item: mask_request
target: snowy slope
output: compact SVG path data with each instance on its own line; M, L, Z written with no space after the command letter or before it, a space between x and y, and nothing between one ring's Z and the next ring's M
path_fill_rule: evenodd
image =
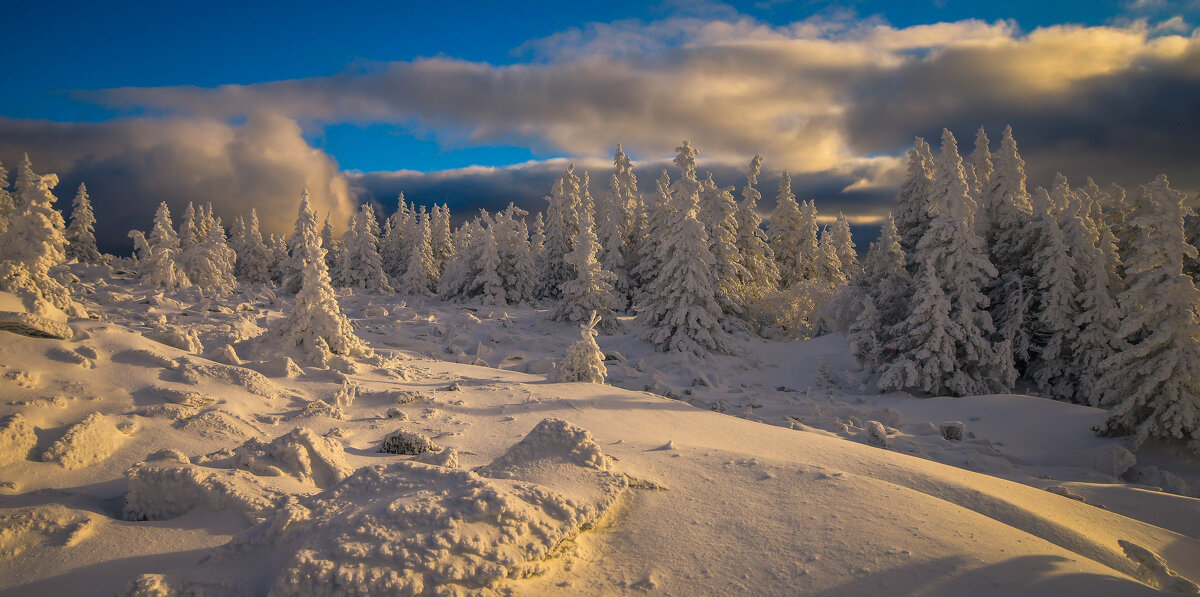
M1154 552L1181 576L1200 580L1200 500L1133 487L1119 478L1120 443L1091 435L1099 411L1023 396L923 399L858 391L855 369L839 337L789 344L741 338L739 355L698 360L651 352L633 331L598 339L604 351L623 355L607 363L613 385L550 383L552 364L579 333L530 309L476 309L427 300L404 308L392 297L350 296L341 300L362 338L390 359L346 374L307 368L292 378L279 361L230 364L225 346L251 337L288 302L250 294L212 303L188 293L161 297L116 281L110 286L86 282L78 289L100 321L72 321L73 341L0 334L0 417L19 413L34 436L32 449L11 424L0 437L15 460L0 467L0 589L4 595L112 594L134 587L219 594L320 594L339 588L354 592L510 591L520 594L1011 594L1137 594L1173 580L1128 557L1118 540ZM385 437L398 430L423 436L444 449L413 456L378 452ZM948 442L935 424L959 420L974 437ZM867 420L884 421L888 450L867 444ZM842 389L817 385L819 356L829 363ZM188 332L204 347L189 353Z

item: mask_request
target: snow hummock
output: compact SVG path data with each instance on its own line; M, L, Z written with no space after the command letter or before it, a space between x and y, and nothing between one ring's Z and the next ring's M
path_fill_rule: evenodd
M13 414L0 418L0 467L26 458L32 449L36 446L37 440L33 430L24 417L19 414Z
M296 428L268 443L264 443L252 438L233 451L232 466L247 470L256 475L265 476L291 475L306 483L311 483L319 487L328 487L347 477L353 471L346 462L342 445L334 440L319 436L310 429Z
M98 413L92 413L79 423L70 427L64 435L42 454L43 462L55 462L67 469L73 469L85 467L106 459L122 445L127 437L110 418Z

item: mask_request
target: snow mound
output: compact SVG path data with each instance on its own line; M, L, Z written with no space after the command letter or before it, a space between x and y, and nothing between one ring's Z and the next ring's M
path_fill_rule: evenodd
M134 465L125 473L129 488L123 514L126 520L159 520L175 518L201 505L216 510L231 510L239 512L253 520L263 518L285 501L286 495L267 487L252 474L241 470L216 469L169 460L155 460Z
M581 467L602 470L608 470L608 459L588 431L561 419L548 418L542 420L528 435L491 463L476 470L480 475L496 478L521 478L530 471L565 462Z
M1138 463L1135 455L1123 446L1112 444L1107 444L1095 448L1076 450L1063 453L1055 453L1046 459L1046 464L1072 466L1092 469L1113 477L1120 477L1133 466Z
M1138 565L1138 577L1148 585L1161 591L1179 593L1194 594L1200 593L1200 586L1172 571L1162 557L1149 550L1125 540L1117 540L1127 557Z
M202 408L216 403L217 399L210 395L200 392L190 390L173 388L159 385L155 385L150 387L150 391L158 397L170 403L192 408Z
M92 360L76 351L67 349L62 347L54 347L47 351L47 356L55 360L72 363L84 368L94 368Z
M32 337L68 340L73 339L73 332L67 324L66 314L46 301L33 300L34 308L30 309L24 300L10 292L0 292L0 330Z
M19 413L0 418L0 467L26 458L31 450L35 447L37 439L32 427L27 422Z
M415 456L412 461L450 468L460 468L457 449L449 448L445 448L438 451L430 451L424 452Z
M233 451L232 466L247 470L255 475L268 476L292 475L304 482L326 488L346 478L354 470L346 463L343 446L335 440L320 436L308 429L296 428L268 443L264 443L252 438Z
M69 547L77 544L92 534L95 526L91 514L72 510L60 505L51 505L29 508L11 509L0 516L0 558L12 558L28 550L42 546L52 546Z
M490 479L476 472L408 461L364 467L331 489L284 506L269 519L239 535L230 546L235 553L262 545L295 545L295 553L276 578L270 594L282 596L394 594L456 594L493 589L498 582L541 574L560 543L593 526L630 486L625 476L603 469L604 455L586 448L591 434L562 421L548 419L487 470L517 474L520 464L535 462L557 470L541 480L522 477L518 480Z
M120 447L127 438L110 419L98 413L92 413L79 423L69 428L64 436L52 445L42 456L44 462L56 462L67 469L75 469L88 466L106 459Z
M203 346L196 330L192 329L180 330L182 329L168 329L164 328L154 331L148 332L144 335L150 339L165 345L173 347L186 352L199 353L203 351Z
M208 381L213 381L241 387L254 394L267 398L275 398L282 394L282 388L258 372L247 368L213 363L207 364L188 361L181 366L180 374L184 383L199 385Z
M260 430L248 421L222 410L209 410L180 420L174 423L176 429L193 433L207 438L243 440L260 434Z
M133 349L118 353L113 356L113 360L119 362L132 363L146 366L159 367L172 370L179 368L179 362L166 356L148 349Z

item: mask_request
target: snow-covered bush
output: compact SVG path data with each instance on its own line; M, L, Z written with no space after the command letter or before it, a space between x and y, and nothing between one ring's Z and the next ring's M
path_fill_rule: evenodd
M581 328L581 339L575 342L570 346L564 359L557 369L556 373L558 382L586 382L603 384L608 371L603 363L604 355L595 341L597 333L595 326L601 321L597 313L592 313L588 323Z

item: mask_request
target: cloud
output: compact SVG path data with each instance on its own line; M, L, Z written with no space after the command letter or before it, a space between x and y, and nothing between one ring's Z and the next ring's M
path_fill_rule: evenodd
M448 145L506 143L529 145L538 153L601 159L620 141L636 155L665 159L680 139L688 138L710 159L736 165L758 151L781 168L799 174L860 172L873 160L896 160L917 134L936 137L942 125L968 135L981 123L997 129L1011 120L1034 156L1071 163L1078 155L1055 153L1055 148L1080 147L1098 136L1105 139L1104 152L1117 151L1126 164L1111 175L1141 174L1175 163L1154 148L1166 138L1170 149L1195 153L1197 141L1170 123L1194 120L1200 96L1173 97L1166 88L1192 89L1199 80L1200 36L1167 35L1141 22L1106 27L1052 26L1021 33L1014 23L970 20L895 28L876 18L858 19L839 13L777 27L721 11L644 22L634 20L592 24L529 42L516 51L526 62L500 66L441 57L381 64L324 77L212 88L179 87L114 89L100 94L107 105L225 119L268 110L308 123L389 122L428 134ZM889 181L867 178L855 188L876 188ZM1098 151L1085 152L1107 165L1117 161ZM1112 144L1117 140L1130 143L1126 151Z
M213 203L215 212L226 223L256 207L265 232L283 233L293 225L301 188L308 186L316 209L321 213L332 213L335 221L346 220L356 204L347 181L331 158L303 140L298 123L277 114L259 113L236 125L224 121L202 118L125 119L98 123L61 123L0 118L0 159L11 171L24 151L28 153L36 172L57 172L62 180L57 192L60 209L68 210L76 185L85 181L97 209L97 239L105 250L124 252L128 250L127 230L148 228L156 205L165 199L177 216L188 202Z

